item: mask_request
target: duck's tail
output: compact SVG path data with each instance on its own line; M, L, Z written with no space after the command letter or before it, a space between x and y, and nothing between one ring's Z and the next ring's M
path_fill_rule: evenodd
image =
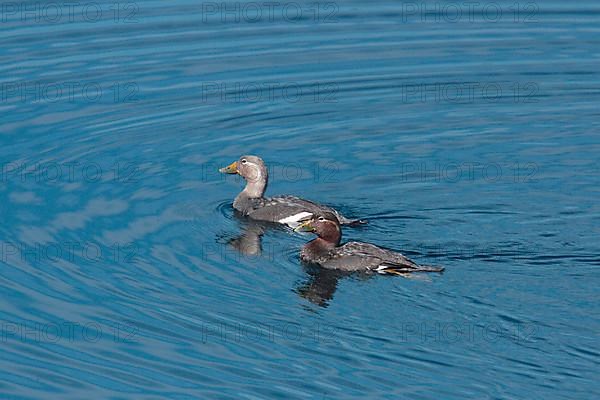
M379 266L376 270L378 273L396 275L404 275L409 273L422 272L426 272L428 273L433 272L442 273L445 269L444 267L436 266L422 265L414 264L410 265L402 264L386 263Z
M339 221L341 225L345 225L354 227L357 226L368 224L368 220L360 219L349 219L341 215L337 215L338 221Z

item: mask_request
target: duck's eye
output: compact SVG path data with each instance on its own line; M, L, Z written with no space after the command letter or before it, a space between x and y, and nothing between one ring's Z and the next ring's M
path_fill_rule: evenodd
M246 159L242 159L241 162L242 164L246 164L247 162L247 160Z
M325 221L325 218L323 217L319 217L318 220L321 221Z

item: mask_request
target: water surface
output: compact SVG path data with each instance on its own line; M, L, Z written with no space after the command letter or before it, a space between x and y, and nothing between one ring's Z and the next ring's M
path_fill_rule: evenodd
M233 14L222 11L220 3L180 1L88 2L58 17L40 1L31 15L5 5L2 11L0 47L0 219L0 324L0 394L10 399L142 399L373 398L452 399L593 398L598 396L600 318L596 299L600 282L599 201L600 6L595 2L483 3L471 12L456 2L420 3L385 2L285 3L256 19L248 4L232 4ZM348 215L370 220L369 226L344 230L345 239L369 241L402 251L419 262L446 266L445 274L412 278L345 277L301 266L297 251L310 237L279 229L265 229L235 217L230 205L243 183L216 170L247 153L261 155L270 166L269 194L294 194L336 206Z

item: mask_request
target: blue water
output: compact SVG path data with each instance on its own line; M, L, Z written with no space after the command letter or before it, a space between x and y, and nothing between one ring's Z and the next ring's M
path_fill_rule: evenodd
M8 399L261 399L265 398L588 399L599 397L600 192L600 4L594 1L482 2L470 11L463 3L434 2L391 2L282 3L270 10L258 3L232 5L178 0L81 3L72 10L63 3L2 3L0 10L0 228L0 397ZM419 262L446 266L446 273L412 278L342 276L301 266L298 249L311 237L280 229L264 230L234 216L231 203L243 184L238 178L220 176L216 170L243 154L260 154L270 166L269 194L295 194L335 206L350 216L369 219L368 226L344 229L345 239L371 242L402 251Z

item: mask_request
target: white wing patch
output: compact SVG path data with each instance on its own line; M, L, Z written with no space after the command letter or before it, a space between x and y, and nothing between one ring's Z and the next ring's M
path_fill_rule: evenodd
M288 225L289 226L293 228L294 228L300 225L299 221L307 218L312 216L312 213L308 212L300 212L300 213L284 218L278 221L279 223Z

